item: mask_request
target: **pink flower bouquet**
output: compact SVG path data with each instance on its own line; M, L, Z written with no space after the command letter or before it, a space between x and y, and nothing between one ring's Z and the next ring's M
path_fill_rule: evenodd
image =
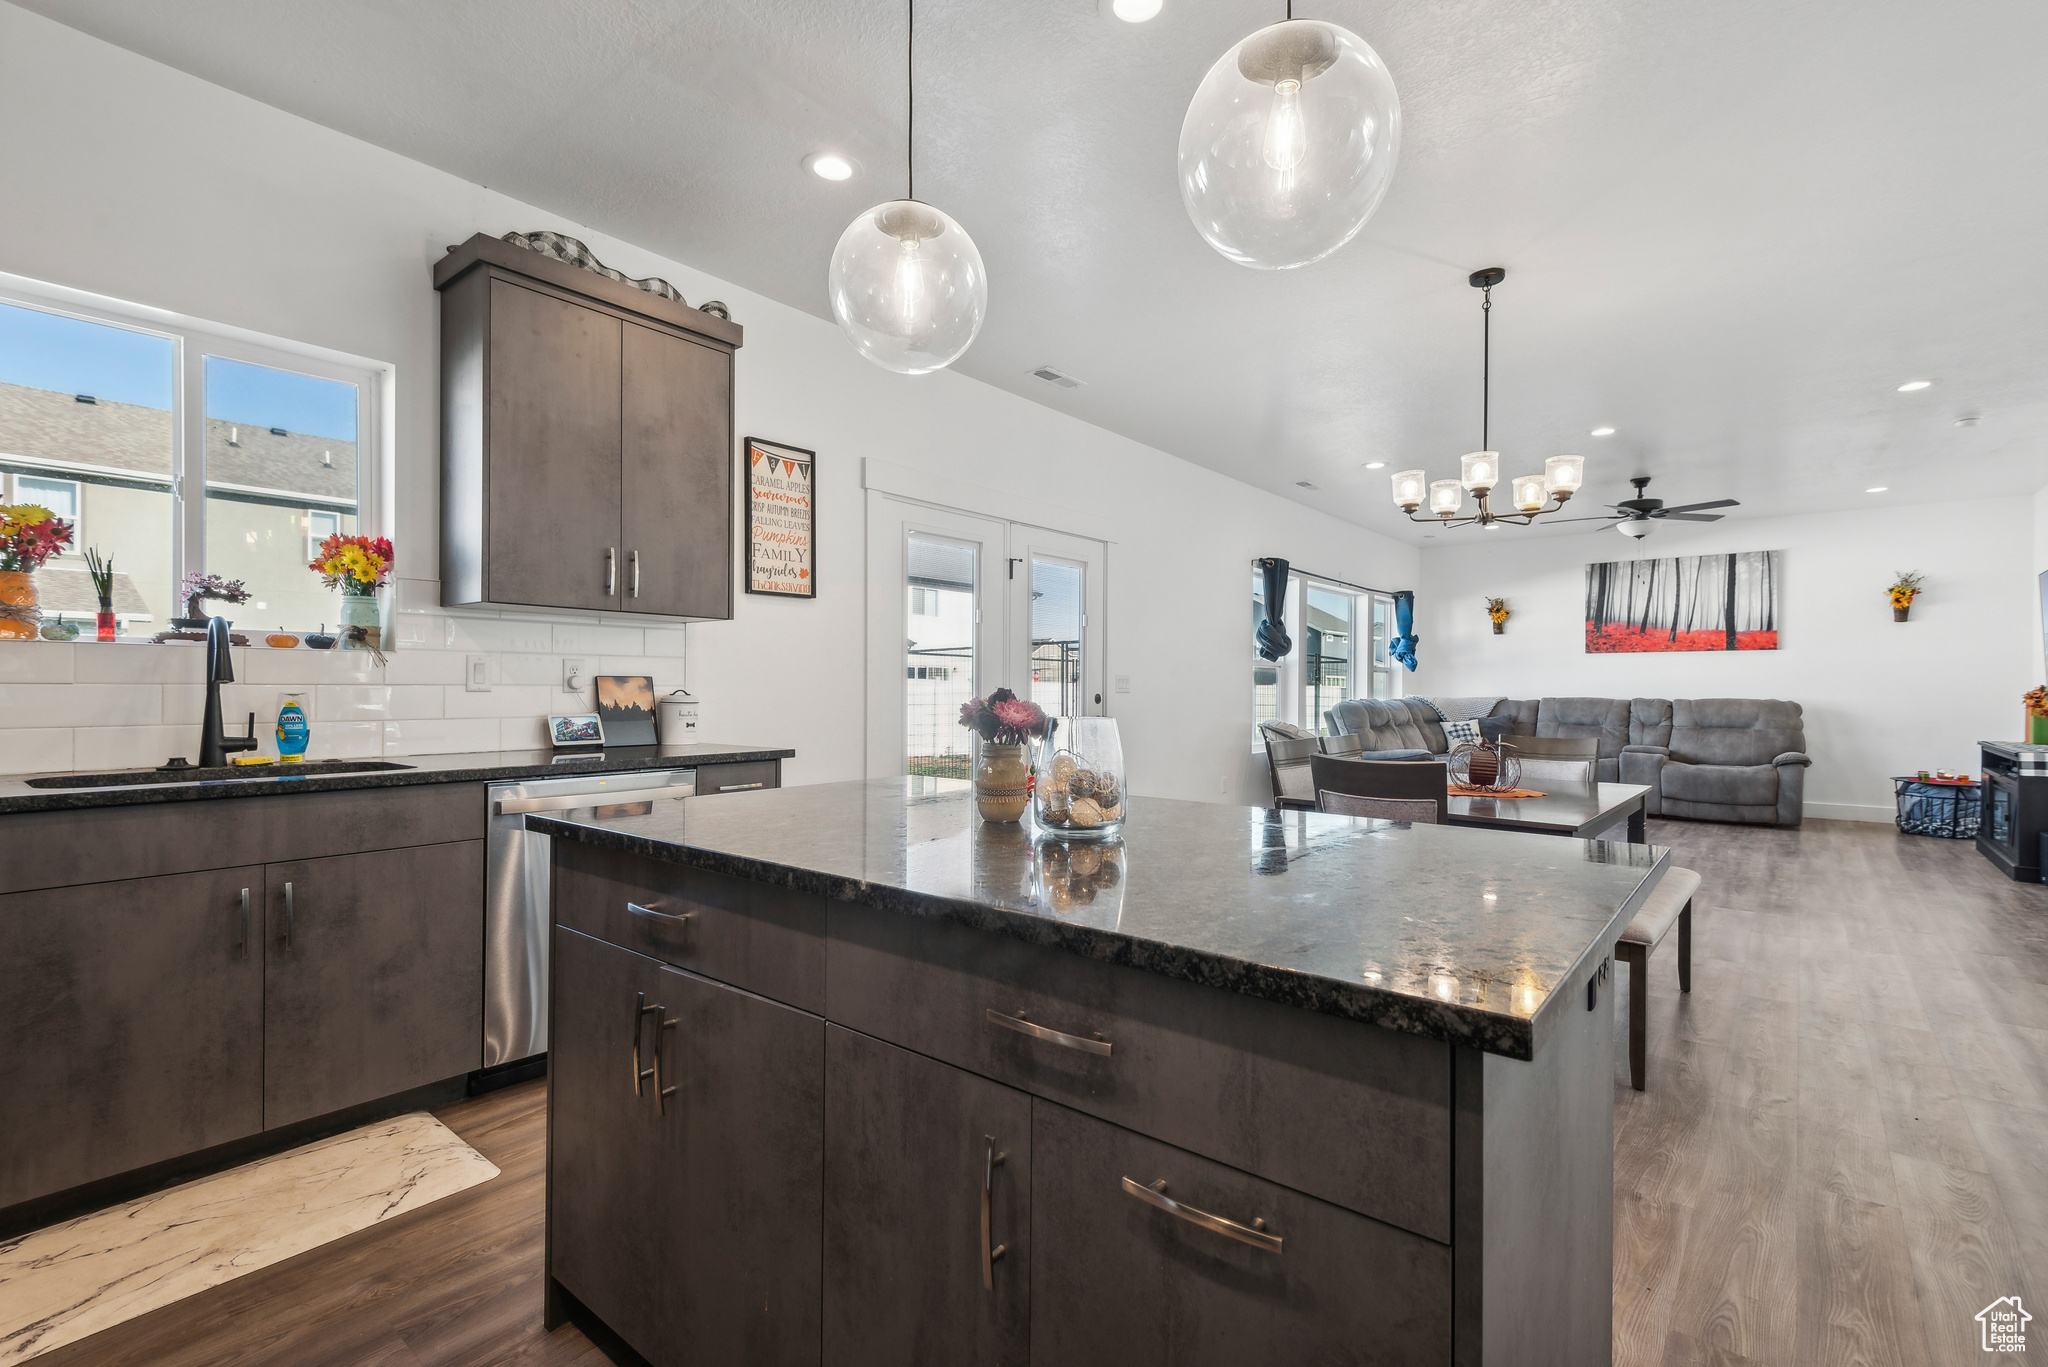
M1050 723L1045 713L1038 705L1018 698L1009 689L997 688L985 698L974 698L961 706L960 725L974 731L985 742L1001 744L1019 744L1048 735Z

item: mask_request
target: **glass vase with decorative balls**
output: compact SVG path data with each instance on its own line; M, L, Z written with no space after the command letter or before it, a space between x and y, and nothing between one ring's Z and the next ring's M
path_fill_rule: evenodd
M1043 743L1034 796L1036 821L1041 829L1067 839L1106 840L1119 834L1127 814L1124 761L1115 720L1101 717L1075 717L1059 720Z

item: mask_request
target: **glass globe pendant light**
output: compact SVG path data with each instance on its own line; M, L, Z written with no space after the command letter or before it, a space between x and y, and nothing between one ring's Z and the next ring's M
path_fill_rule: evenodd
M1400 105L1389 71L1372 48L1354 34L1332 23L1292 19L1290 2L1287 19L1248 36L1220 58L1206 74L1187 110L1179 142L1179 177L1183 202L1198 233L1225 258L1255 269L1291 269L1322 259L1353 238L1380 203L1393 177L1399 141Z
M986 316L987 282L981 255L964 229L947 214L914 198L914 2L906 66L912 67L908 120L906 197L869 208L847 225L833 251L828 274L828 290L834 317L860 354L886 369L906 374L922 374L948 366L969 348Z

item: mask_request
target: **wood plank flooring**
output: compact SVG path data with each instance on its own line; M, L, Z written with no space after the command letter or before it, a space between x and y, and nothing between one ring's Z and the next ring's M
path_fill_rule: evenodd
M2019 1295L2047 1327L2048 1209L2048 887L2003 881L1967 843L1901 836L1889 826L1815 821L1796 831L1655 821L1649 836L1704 876L1695 914L1694 992L1677 992L1675 942L1651 958L1649 1091L1628 1087L1625 1021L1616 1033L1615 1360L1626 1367L1851 1367L1981 1362L1974 1315L1997 1296ZM498 1179L45 1356L47 1367L232 1364L376 1367L602 1364L602 1354L571 1326L546 1335L539 1324L545 1088L535 1082L440 1110L441 1119L504 1171Z

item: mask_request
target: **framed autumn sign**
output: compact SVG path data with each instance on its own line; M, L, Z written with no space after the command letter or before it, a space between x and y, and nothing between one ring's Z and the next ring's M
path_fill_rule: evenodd
M789 597L816 598L815 543L814 452L750 437L744 444L746 467L746 592Z

